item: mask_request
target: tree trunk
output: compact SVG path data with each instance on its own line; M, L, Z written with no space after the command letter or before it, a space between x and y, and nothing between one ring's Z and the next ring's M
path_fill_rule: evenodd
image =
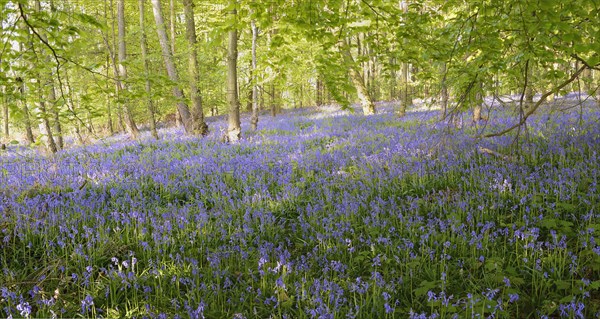
M399 111L399 115L404 116L408 107L411 103L411 99L409 89L409 64L405 62L402 63L401 78L402 85L401 92L401 99L400 97L401 102Z
M6 93L6 88L3 84L3 86L1 86L1 91L2 95L1 99L3 114L3 121L5 124L8 123L8 119L7 114L4 113L8 110L8 103ZM5 145L3 144L2 143L2 139L0 138L0 146ZM0 136L2 135L2 133L1 134L0 132ZM1 68L0 71L1 72L2 72ZM7 135L8 138L8 134L4 134ZM7 132L2 132L4 133L6 133Z
M197 84L200 80L197 56L196 36L194 14L192 0L183 0L186 23L186 35L190 47L189 58L190 86L190 97L192 104L192 113L191 111L193 126L193 130L195 134L205 135L208 134L208 127L204 120L204 116L202 102L201 94Z
M35 137L34 137L31 125L30 114L29 109L27 104L27 100L25 96L25 89L26 91L24 80L20 78L18 79L19 91L21 96L22 110L24 117L24 122L26 131L27 141L32 145L35 141Z
M525 109L529 109L530 107L534 105L534 92L532 82L533 68L532 63L528 60L526 64L525 93Z
M64 149L64 142L62 126L60 120L60 111L59 106L56 105L56 89L54 85L54 80L53 82L54 75L51 73L49 81L50 86L50 90L48 98L53 104L51 110L53 118L54 129L56 138L56 142L59 149Z
M593 92L592 79L593 81L592 73L592 69L588 68L587 69L583 71L582 77L583 81L583 90L586 94L590 94Z
M110 9L112 29L112 44L109 44L107 37L105 41L107 49L109 52L112 63L113 71L115 79L115 97L117 101L116 105L117 107L117 119L119 130L119 132L125 131L125 127L123 121L122 103L120 102L121 98L121 82L119 78L119 70L118 70L116 53L117 49L117 37L116 33L117 27L115 26L116 18L114 12L114 6L113 0L110 0Z
M318 75L317 74L316 87L316 104L317 106L321 106L323 103L323 83L320 76Z
M152 136L156 139L160 139L159 138L156 127L156 122L153 101L151 94L151 83L149 77L149 66L147 48L145 29L145 20L144 22L145 9L144 2L147 0L139 0L139 9L140 13L139 17L140 21L141 43L140 41L143 64L144 68L145 86L147 105L148 114L150 118L150 128Z
M257 44L259 32L258 28L254 20L251 22L252 34L252 66L251 68L252 72L252 76L251 80L252 82L252 106L251 129L256 131L259 118L258 89L258 85L256 77L257 63Z
M275 97L275 88L274 80L270 82L269 88L270 102L271 114L274 118L277 114Z
M8 138L10 136L9 125L9 112L8 103L5 103L3 106L3 114L4 124L3 129L5 137L6 138Z
M525 91L525 108L527 109L534 104L534 91L532 85L528 83L528 84Z
M173 90L173 94L177 101L177 109L181 116L185 132L189 134L193 133L193 128L192 117L188 106L184 101L184 96L182 91L178 85L179 81L179 77L173 60L173 55L169 46L169 40L166 33L165 26L162 14L162 10L160 4L160 0L152 0L153 11L157 28L157 32L165 64L169 78L174 83Z
M389 100L393 100L397 98L396 96L397 76L395 67L396 63L396 59L394 58L390 58L389 61L390 66L391 64L390 73L390 85Z
M125 81L127 77L126 69L124 64L126 60L125 26L124 3L125 0L117 0L118 38L118 56L119 62L120 88L121 92L127 91L127 87L123 81ZM123 107L124 112L123 116L127 131L133 139L137 139L139 135L139 131L133 117L130 107L126 101Z
M473 111L473 116L472 120L476 123L483 119L482 115L483 93L483 84L481 81L479 84L479 88L476 90L475 95L475 105Z
M401 69L401 86L400 101L399 116L404 116L409 105L412 104L412 99L409 93L409 64L406 62L402 62ZM408 1L402 1L400 5L403 12L406 14L408 13ZM403 42L406 44L406 41Z
M377 101L379 97L379 89L376 81L377 77L376 60L376 56L373 51L370 45L367 45L367 52L369 58L367 62L368 64L368 71L369 79L368 81L369 85L367 86L370 95L374 101ZM373 35L368 35L371 36Z
M114 131L114 127L112 119L111 100L110 94L106 94L107 115L108 121L109 131L112 136L115 132ZM109 54L107 54L106 59L106 78L109 78L110 60L109 62L110 58ZM107 80L106 92L109 92L110 88L109 83ZM107 42L107 46L108 48L108 44Z
M171 41L170 44L172 54L175 59L175 51L176 45L175 41L176 37L176 23L175 6L175 2L174 0L170 0L169 5L169 25ZM175 118L176 122L176 126L179 127L182 125L182 120L181 115L178 109L176 109L176 116Z
M52 153L56 153L58 150L53 136L45 101L48 100L51 104L56 100L55 96L52 71L51 70L45 85L51 89L46 100L44 96L44 89L41 83L43 82L41 75L36 72L37 78L37 86L39 102L37 103L39 114L39 118L38 127L46 148L50 150ZM35 5L35 12L41 12L41 4L39 0L36 0ZM51 56L46 55L45 63L51 63ZM45 41L47 41L47 37L43 32L40 37ZM44 50L41 51L45 54Z
M600 71L596 70L594 70L594 75L596 79L596 105L599 106L600 106ZM7 135L9 134L7 133L6 133ZM7 131L8 133L8 130Z
M228 55L227 60L228 64L227 83L227 93L229 107L228 120L228 127L227 138L229 142L237 142L241 137L240 108L238 93L237 70L237 59L238 55L237 42L237 30L235 26L237 22L237 10L234 8L238 5L236 0L230 0L230 5L233 9L230 11L232 28L229 32L228 39L229 37Z
M349 66L350 70L350 76L354 86L355 86L363 111L364 115L370 115L375 114L375 105L370 96L361 73L353 58L350 50L350 46L347 42L343 44L342 52L345 62Z
M246 95L246 100L245 111L251 113L252 111L252 89L253 83L252 79L253 75L253 72L250 65L248 82L247 83L247 89L245 93Z
M442 72L441 72L443 76L441 84L441 97L440 95L442 114L442 119L446 117L447 113L448 104L449 98L447 83L446 84L447 68L446 64L445 62L442 66Z
M24 118L25 129L26 131L27 141L31 144L35 143L35 138L32 130L30 117L30 113L27 102L26 93L26 88L25 79L21 77L17 77L16 80L17 88L20 94L20 101L22 104L22 110ZM20 26L25 33L29 36L29 30L27 25L23 21ZM26 51L25 47L25 43L19 43L19 51L24 55ZM31 46L31 43L28 44Z
M174 57L175 55L175 49L176 29L176 21L175 6L175 2L174 0L170 0L169 7L170 19L169 17L170 28L171 44L170 42L171 47L171 51Z
M54 140L50 124L48 117L48 114L46 110L46 105L44 101L44 98L42 94L43 90L40 84L38 87L39 93L40 91L39 100L40 102L37 103L39 114L39 118L38 127L43 141L47 149L54 153L58 151L56 144Z

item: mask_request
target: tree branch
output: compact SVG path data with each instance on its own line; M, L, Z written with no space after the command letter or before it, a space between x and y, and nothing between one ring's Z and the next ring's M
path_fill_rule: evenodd
M573 54L570 56L580 62L587 67L587 68L596 70L600 71L600 69L599 64L595 65L591 65L586 61L580 57L576 54Z
M37 32L34 26L30 23L25 14L24 11L22 4L19 1L18 6L20 13L21 18L23 19L25 23L28 27L44 45L50 49L57 64L57 76L59 76L60 66L61 66L60 59L61 59L58 55L55 49ZM60 78L59 81L60 83Z
M27 18L22 5L19 1L18 6L20 15L24 22L33 33L44 45L50 49L54 58L56 62L56 74L60 92L61 93L61 97L67 104L69 112L72 113L73 117L79 121L84 127L88 128L88 126L76 113L68 104L66 99L64 90L60 71L61 65L61 59L65 61L70 62L87 70L90 71L89 68L86 68L72 61L66 59L58 55L56 51L52 45L39 34L35 28L29 21Z
M527 111L518 123L502 131L488 134L478 137L482 137L486 138L500 136L505 134L521 126L526 123L527 119L541 106L548 96L560 90L578 78L578 76L588 67L584 65L580 68L568 79L552 90L547 92L541 96L540 100Z

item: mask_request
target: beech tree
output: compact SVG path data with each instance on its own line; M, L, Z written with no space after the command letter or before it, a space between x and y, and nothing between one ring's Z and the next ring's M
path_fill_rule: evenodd
M173 54L171 50L165 28L160 1L161 0L152 0L153 11L155 19L157 32L161 48L166 69L169 77L172 82L172 88L174 97L177 99L177 109L181 117L185 131L190 134L194 131L192 116L186 103L184 97L183 92L179 86L179 78L173 58Z
M118 45L119 73L118 75L120 79L118 82L121 92L127 92L127 86L125 82L127 78L127 71L125 65L127 57L126 49L125 32L125 0L117 0L118 30ZM133 116L131 108L128 103L126 97L124 97L125 102L123 106L124 112L124 119L127 130L134 139L138 138L140 133Z
M237 21L237 0L230 0L229 5L231 8L229 21L231 28L228 33L227 75L227 92L229 108L228 119L227 140L230 142L237 142L241 137L240 108L240 104L238 94L237 63L238 55L238 44Z
M256 130L258 125L259 115L258 113L259 111L258 99L259 87L257 83L257 46L259 31L258 27L253 19L251 23L252 35L252 45L251 52L252 56L251 69L251 77L250 81L251 87L251 102L252 106L251 127L252 130Z
M146 100L148 112L150 120L150 128L152 136L156 139L159 138L156 126L155 109L152 97L152 90L151 86L149 64L148 57L148 53L145 28L145 0L139 0L139 8L140 30L140 44L143 63L144 71Z
M192 104L192 111L193 131L198 134L205 135L208 133L208 127L204 120L204 116L202 103L202 99L198 84L200 78L197 55L197 48L196 31L193 4L191 0L183 0L186 23L186 35L189 46L189 70L190 74L189 78L190 86L190 97Z

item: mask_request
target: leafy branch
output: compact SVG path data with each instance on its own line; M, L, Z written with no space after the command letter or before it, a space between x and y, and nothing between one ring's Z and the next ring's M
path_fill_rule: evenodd
M545 93L541 97L537 103L536 103L522 116L520 121L516 124L502 131L494 133L487 134L480 136L486 138L500 136L512 131L513 130L520 127L525 124L528 118L543 104L547 97L563 88L577 79L580 74L588 67L584 65L581 67L568 79L552 90Z
M37 32L36 28L31 24L26 15L23 6L19 1L18 6L20 15L24 22L34 35L52 52L53 57L56 62L56 74L60 92L61 97L66 103L65 93L63 88L63 84L61 75L60 70L62 65L61 60L68 61L68 60L58 55L57 51L55 49L41 34ZM88 124L79 117L74 111L71 106L68 109L75 119L76 119L85 127L89 128Z

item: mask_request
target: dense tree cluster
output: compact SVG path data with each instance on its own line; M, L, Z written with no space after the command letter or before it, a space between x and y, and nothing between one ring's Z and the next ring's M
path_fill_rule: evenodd
M269 110L275 116L281 108L324 104L334 102L344 105L360 101L365 115L376 113L375 100L399 100L398 114L403 115L416 97L442 108L444 117L461 110L473 109L474 121L482 118L481 102L485 96L521 95L515 104L520 111L522 123L546 100L565 90L585 91L593 96L598 94L600 55L600 8L595 0L522 2L410 0L403 1L365 0L291 1L230 0L198 1L188 0L140 1L108 0L98 1L0 0L1 39L0 72L2 139L6 143L16 134L25 134L29 143L42 143L53 153L64 146L63 135L75 135L84 143L86 136L100 136L126 130L134 139L139 135L140 126L148 126L155 137L157 123L177 122L190 134L205 134L210 129L203 118L227 112L230 116L227 140L237 140L241 135L239 111L252 112L251 125L256 129L260 110Z

